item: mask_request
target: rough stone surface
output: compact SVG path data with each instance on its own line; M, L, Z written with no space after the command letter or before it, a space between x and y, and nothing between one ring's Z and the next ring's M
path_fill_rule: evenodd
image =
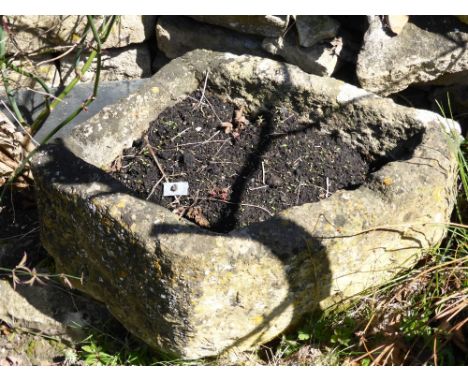
M145 84L150 79L136 79L132 80L124 80L104 82L100 84L99 89L98 97L88 106L87 110L81 113L67 125L56 134L55 137L63 137L68 135L74 126L85 121L90 118L106 106L116 102L132 93ZM79 84L67 95L66 102L60 103L47 119L44 124L34 137L39 142L43 140L52 130L82 104L83 101L92 93L94 84L90 83ZM17 94L17 103L30 112L34 119L45 104L42 96L36 93L24 91Z
M9 28L15 40L15 45L10 41L7 42L6 50L8 54L29 54L49 49L55 46L63 46L72 44L78 40L86 24L86 16L33 16L9 16ZM103 48L115 48L128 46L129 44L141 43L146 40L151 36L156 20L156 16L144 16L128 15L126 16L121 16L111 32L107 41L104 43Z
M100 79L102 83L108 81L123 81L148 77L152 74L150 49L146 43L144 44L135 44L130 47L118 49L107 49L102 55ZM66 57L57 61L60 71L57 67L54 62L38 65L42 61L50 57L41 56L40 59L16 61L15 64L34 74L43 80L49 88L54 88L58 87L62 84L68 85L76 76L72 61L73 57ZM11 70L7 70L7 74L10 82L11 89L31 89L44 92L41 86L35 80ZM81 78L81 82L86 83L93 82L95 74L97 62L95 59L90 68ZM78 69L83 66L88 56L83 56L82 60L78 63ZM2 87L0 94L4 93Z
M379 17L370 18L370 26L364 37L364 44L358 58L357 69L357 76L362 87L370 91L384 95L395 93L407 88L412 83L428 82L444 75L461 72L468 70L468 53L466 47L468 40L468 26L459 21L455 17L445 16L412 17L397 37L386 32Z
M294 66L262 58L202 51L194 51L167 64L140 90L76 127L68 139L45 146L34 159L33 168L36 181L43 244L56 261L57 269L82 278L75 286L105 303L113 314L130 330L152 346L182 358L210 356L233 349L246 349L268 341L299 320L306 312L327 307L367 288L380 284L415 263L424 249L439 243L445 234L455 195L456 159L452 130L443 128L447 122L433 113L404 107L337 80L307 74ZM372 158L385 157L391 161L369 176L369 180L356 190L338 192L324 200L287 209L270 219L227 234L215 234L178 217L160 206L135 197L104 171L121 151L142 135L159 113L203 85L207 68L210 72L207 87L232 98L242 97L252 111L280 104L291 108L308 120L318 122L323 133L337 133L355 149Z
M263 48L269 53L283 57L287 62L298 66L307 73L323 76L331 76L338 67L340 54L343 48L343 40L339 37L335 38L329 43L315 45L310 48L304 48L297 45L295 35L290 33L284 38L265 38L263 42Z
M111 81L128 80L149 77L151 74L151 57L149 47L145 44L138 44L127 48L106 50L102 57L102 64L100 77L100 81ZM75 76L72 63L68 60L61 60L61 66L62 78L65 84L68 84ZM88 82L93 81L97 65L95 61L83 77L81 82ZM79 67L83 66L87 58L84 56L79 65Z
M74 340L84 340L84 328L109 318L109 314L106 308L98 303L65 290L63 286L58 284L36 285L32 286L17 285L15 290L8 280L0 280L0 319L14 328L26 330L49 336L60 336L65 339Z
M328 16L312 15L314 16L296 16L296 27L298 35L299 45L308 48L313 46L318 43L326 40L330 40L337 36L340 23Z
M156 31L158 49L162 51L169 58L176 58L192 50L199 48L238 54L249 54L261 56L267 56L266 52L262 48L262 37L254 36L227 30L223 28L198 22L186 17L180 16L161 16L158 20Z
M60 83L60 74L54 62L39 64L43 61L52 58L49 56L43 56L38 59L18 60L12 61L16 66L20 67L26 71L35 75L41 79L50 87L58 86ZM45 91L36 81L11 69L5 69L5 73L9 81L9 85L11 89L32 89L41 91ZM4 88L3 85L0 89L0 94L4 93Z
M227 28L238 32L258 35L266 37L279 37L287 28L289 20L289 16L255 15L257 16L241 15L207 15L201 16L190 16L195 20Z

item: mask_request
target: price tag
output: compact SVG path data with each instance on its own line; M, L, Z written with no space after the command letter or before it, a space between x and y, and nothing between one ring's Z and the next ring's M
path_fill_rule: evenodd
M183 196L188 195L188 182L165 182L167 183L163 183L163 196L167 197L168 196Z

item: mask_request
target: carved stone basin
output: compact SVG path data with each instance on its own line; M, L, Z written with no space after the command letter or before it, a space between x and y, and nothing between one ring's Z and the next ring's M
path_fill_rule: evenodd
M34 158L33 169L37 187L43 245L56 260L58 271L82 278L74 286L105 303L111 312L132 332L153 347L181 358L212 356L233 348L247 349L272 339L309 312L321 309L388 280L397 273L412 266L424 250L441 242L454 204L456 168L456 136L449 127L456 124L433 113L396 105L392 100L379 97L338 80L306 74L295 66L257 57L232 55L199 50L174 60L162 69L141 89L74 128L69 138L45 146ZM355 190L341 190L324 200L286 209L270 219L227 234L219 234L203 229L160 206L134 196L106 172L111 162L145 132L157 115L202 86L209 69L208 86L219 94L244 98L252 110L281 103L286 104L303 117L318 122L323 133L336 132L353 148L374 159L385 159L386 163L370 175L365 183Z

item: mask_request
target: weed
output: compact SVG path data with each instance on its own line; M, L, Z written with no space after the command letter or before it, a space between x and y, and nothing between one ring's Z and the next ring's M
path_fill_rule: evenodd
M468 319L468 279L467 274L468 252L468 229L466 218L468 214L468 145L465 140L457 150L459 166L459 189L457 201L447 235L441 245L428 251L415 268L398 275L388 283L377 288L360 294L345 311L328 310L319 317L310 317L297 333L297 338L307 340L302 345L293 349L297 352L301 352L303 347L314 346L325 351L331 351L338 356L339 364L359 365L460 365L468 363L467 323ZM450 99L448 102L450 115Z

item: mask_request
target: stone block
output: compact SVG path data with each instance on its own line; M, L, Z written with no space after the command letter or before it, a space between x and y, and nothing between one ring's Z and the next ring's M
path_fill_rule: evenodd
M456 193L458 133L449 127L458 125L431 112L405 107L338 80L307 74L295 66L258 57L197 50L172 61L161 69L138 91L73 128L70 136L45 146L34 158L33 171L36 182L43 245L54 258L59 271L82 278L74 286L105 303L114 316L132 332L150 345L173 356L189 359L211 356L234 349L249 349L271 340L309 313L343 301L359 292L381 284L415 264L425 250L439 243L445 235ZM354 149L369 157L386 161L358 189L339 191L323 200L286 209L268 220L223 235L203 229L160 206L137 197L106 172L115 158L148 130L149 124L164 110L203 86L207 68L210 72L207 86L218 94L246 100L250 112L280 105L292 109L304 119L315 123L324 134L337 134Z

